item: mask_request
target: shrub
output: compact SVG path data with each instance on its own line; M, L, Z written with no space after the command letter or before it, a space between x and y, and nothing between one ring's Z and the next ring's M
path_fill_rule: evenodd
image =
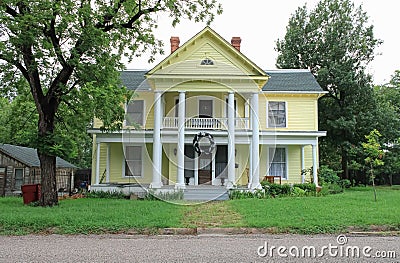
M298 197L302 197L307 195L306 191L298 187L293 187L292 190L291 195L294 196Z
M322 195L335 194L342 193L344 191L342 187L340 185L332 183L325 183L322 187L320 194Z
M297 187L303 190L307 193L315 193L316 191L316 185L313 183L306 183L302 184L294 184L293 187Z
M339 185L343 188L350 188L352 184L350 180L347 179L343 179L339 181Z
M338 173L339 172L335 171L327 166L325 165L321 165L318 171L319 182L323 185L325 183L329 183L338 184L340 180L339 176L337 175Z
M267 195L274 197L289 195L291 194L291 186L287 184L279 185L281 184L272 184L268 182L263 181L262 187L263 187Z
M161 192L157 193L153 190L149 190L146 194L144 198L144 200L183 200L184 195L184 191L182 190L175 191L171 192Z
M238 199L245 199L254 198L261 199L269 197L266 194L264 189L258 189L254 191L242 190L233 190L229 192L229 197L231 200Z
M120 191L91 191L84 195L88 198L98 198L117 199L124 199L128 197L123 193Z

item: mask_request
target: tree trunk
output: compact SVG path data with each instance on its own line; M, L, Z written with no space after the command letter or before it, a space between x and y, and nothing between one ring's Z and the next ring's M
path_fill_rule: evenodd
M348 161L347 152L345 149L344 150L342 145L341 154L341 158L342 174L342 179L349 179Z
M50 150L56 142L54 140L54 125L55 115L58 105L55 99L54 99L49 102L41 104L41 111L39 111L38 132L38 139L39 143L38 152L38 156L40 161L41 175L41 191L40 206L53 206L58 205L58 200L56 184L56 156L50 152Z
M40 159L41 177L41 191L40 206L53 206L58 205L58 199L56 185L56 157L48 155L45 153L40 153L38 150L39 161Z

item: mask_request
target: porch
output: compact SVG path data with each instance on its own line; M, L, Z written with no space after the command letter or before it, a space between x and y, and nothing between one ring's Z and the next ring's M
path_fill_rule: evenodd
M206 130L228 130L228 118L185 118L184 123L185 129ZM178 129L179 117L164 117L163 119L162 128L167 129ZM234 123L235 129L247 130L250 129L249 118L234 118Z

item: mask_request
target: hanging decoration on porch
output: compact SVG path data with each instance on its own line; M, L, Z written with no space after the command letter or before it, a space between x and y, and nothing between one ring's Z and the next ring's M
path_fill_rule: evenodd
M210 133L204 132L200 132L194 136L193 143L194 150L200 155L201 153L210 154L214 151L215 147L216 147L214 138L213 137ZM204 138L208 139L209 145L208 147L200 147L200 142L202 138Z

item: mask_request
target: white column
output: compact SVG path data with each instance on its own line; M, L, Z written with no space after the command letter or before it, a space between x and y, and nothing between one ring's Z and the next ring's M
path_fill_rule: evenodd
M110 181L110 145L108 142L106 145L107 154L106 167L106 183L109 183Z
M312 151L313 167L313 177L314 183L317 187L318 185L318 178L317 174L318 170L317 153L317 144L313 144L312 147Z
M248 181L249 179L248 184L248 188L251 188L252 184L253 171L253 167L252 158L253 158L252 141L250 141L249 148L249 165L248 178L249 176Z
M304 150L305 146L303 145L301 145L301 150L300 154L301 166L302 182L303 183L305 183L305 175L303 171L304 171L305 167L304 152Z
M96 185L99 184L100 180L100 170L99 172L100 168L100 143L98 142L96 142L96 147L97 145L96 150L96 176L95 181Z
M232 188L235 183L236 179L235 174L235 126L234 97L234 93L229 91L228 96L228 130L228 181L226 185L228 189Z
M258 118L259 104L258 93L254 93L252 96L251 104L252 108L251 114L252 112L252 167L253 173L252 180L252 184L251 188L253 189L257 189L261 188L260 181L259 155L259 116Z
M154 120L153 143L153 172L152 183L150 184L150 188L161 188L162 186L161 176L162 154L161 131L162 114L161 111L161 97L162 93L159 91L155 91L154 104Z
M180 189L184 189L185 187L184 176L184 153L185 131L185 92L180 90L179 95L178 116L178 141L177 154L178 160L177 175L177 179L176 183L175 188Z

